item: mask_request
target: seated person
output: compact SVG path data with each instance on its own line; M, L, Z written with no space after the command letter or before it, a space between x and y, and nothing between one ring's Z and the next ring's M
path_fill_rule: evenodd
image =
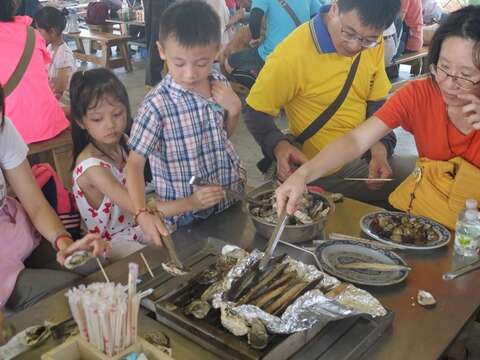
M0 240L0 277L2 281L0 288L0 310L5 307L11 311L17 311L31 305L42 297L69 285L79 277L75 274L55 269L37 269L25 268L24 262L39 245L41 241L48 241L57 252L57 261L62 265L67 256L78 250L85 250L93 252L94 257L100 255L110 246L96 235L91 234L75 242L66 230L38 187L33 176L28 162L26 158L28 149L10 120L5 115L6 106L4 100L2 88L0 86L0 231L1 235ZM11 188L18 200L7 195L7 183ZM40 234L45 240L41 240Z
M56 136L68 127L69 123L65 114L50 88L46 68L51 63L51 59L45 45L45 41L37 30L34 30L34 44L32 56L19 82L10 94L6 94L6 114L27 144L47 140ZM0 6L0 42L1 46L0 57L0 83L4 85L8 82L18 65L24 51L27 39L28 28L32 21L29 17L14 16L16 8L16 0L2 0L2 6Z
M448 16L448 12L444 11L439 5L437 0L422 0L422 6L423 12L422 10L423 21L424 25L429 25L440 22Z
M62 103L69 103L68 99L68 90L71 77L75 69L75 60L72 51L65 42L63 36L63 31L66 25L66 14L53 7L44 7L35 14L34 21L37 28L47 44L47 48L52 60L48 67L48 77L50 86L57 99L62 99Z
M441 25L434 36L429 52L432 75L427 78L413 81L398 91L371 117L352 131L328 145L313 158L295 171L277 191L277 202L279 211L286 206L287 213L292 213L298 202L306 184L355 159L390 131L399 126L412 133L420 156L433 160L447 161L455 157L460 157L476 167L480 167L480 69L480 28L477 23L480 18L480 6L469 6L452 13ZM448 223L455 223L456 213ZM463 189L467 194L469 189Z
M42 6L38 0L19 0L15 15L20 16L28 16L31 18L33 18L37 11L41 9L43 7Z
M399 43L395 57L399 57L406 52L415 52L420 50L423 45L423 29L422 6L422 0L401 0L401 10L399 14L399 18L395 23Z
M212 70L212 66L220 47L221 36L219 18L212 8L203 1L185 1L173 4L162 14L158 45L161 58L168 64L169 74L145 98L134 121L129 142L130 152L127 164L127 188L134 205L135 216L146 237L160 243L159 233L167 231L158 217L148 212L145 202L143 171L147 156L150 161L154 185L159 200L157 207L165 216L165 221L170 225L185 225L196 219L201 219L223 210L234 202L225 198L224 187L240 193L244 192L244 180L239 157L229 139L236 127L241 109L241 102L222 75ZM194 175L218 185L193 189L188 180Z
M389 66L392 62L393 58L397 52L398 38L397 39L395 24L393 23L384 31L383 35L384 43L384 56L385 66Z
M231 73L235 69L250 73L255 77L263 66L267 57L284 38L298 26L292 18L288 11L280 4L278 0L253 0L251 9L249 25L252 38L250 42L251 47L236 53L230 55L225 61L224 65L227 73ZM294 1L290 0L286 2L301 23L307 21L318 12L320 5L319 0L306 0ZM265 38L261 39L262 17L265 17L265 23L266 27Z
M400 0L339 0L330 6L323 6L318 15L308 23L302 25L285 39L270 55L247 99L246 124L266 157L276 160L277 177L284 181L295 168L313 157L327 145L356 127L382 106L391 86L385 72L382 34L393 21L400 8ZM328 191L343 193L358 200L382 205L394 187L391 181L378 191L379 183L344 181L346 177L389 178L394 172L395 181L399 181L410 172L415 160L408 162L404 158L392 157L390 163L387 158L392 155L396 142L395 134L391 133L373 145L364 159L355 160L341 168L334 169L316 183ZM358 68L350 89L338 110L331 116L322 128L306 139L300 149L293 145L287 137L274 125L274 119L283 108L287 117L290 132L295 136L299 135L321 114L333 103L343 87L353 63L360 55Z

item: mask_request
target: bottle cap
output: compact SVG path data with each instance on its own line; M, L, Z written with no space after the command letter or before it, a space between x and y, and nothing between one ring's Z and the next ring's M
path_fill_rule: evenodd
M466 202L466 208L469 209L477 209L478 203L476 199L467 199Z
M472 221L477 219L478 217L478 211L473 209L468 209L465 213L465 217L468 221Z

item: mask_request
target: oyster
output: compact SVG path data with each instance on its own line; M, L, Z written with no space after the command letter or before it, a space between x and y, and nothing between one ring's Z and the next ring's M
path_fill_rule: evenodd
M251 321L251 325L250 329L248 333L248 342L252 348L261 350L267 346L268 342L268 334L266 329L264 325L260 319L256 318Z
M224 327L229 331L236 336L243 336L248 334L250 329L247 322L243 319L237 315L232 312L231 309L227 308L223 303L221 306L221 322Z
M65 259L64 266L65 267L70 270L78 267L84 264L88 261L89 261L91 257L89 253L85 251L76 251Z
M196 299L189 304L185 307L184 311L186 315L192 315L196 318L198 319L202 319L206 317L211 308L211 305L206 301Z
M35 346L41 343L47 339L51 335L49 327L45 326L33 326L24 330L24 331L20 337L19 340L22 344L31 347Z
M173 276L180 276L185 275L189 273L189 270L184 267L178 266L176 263L172 262L168 262L166 263L162 263L162 268L168 273Z
M436 300L431 293L428 292L424 290L419 290L417 296L417 301L420 305L425 306L431 306L436 304Z

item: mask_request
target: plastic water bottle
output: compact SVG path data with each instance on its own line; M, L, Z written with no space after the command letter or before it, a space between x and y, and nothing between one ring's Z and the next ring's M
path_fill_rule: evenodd
M475 199L467 199L465 203L465 208L461 210L458 216L458 219L463 219L466 211L470 209L473 210L477 210L478 208L478 201Z
M478 248L480 244L480 225L479 212L475 209L468 208L461 212L456 224L454 249L457 254L464 256L478 256Z

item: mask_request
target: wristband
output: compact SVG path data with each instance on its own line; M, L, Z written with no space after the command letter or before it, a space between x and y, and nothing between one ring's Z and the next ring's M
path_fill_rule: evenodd
M56 251L60 251L58 244L59 240L64 239L68 239L73 241L73 237L69 234L65 233L58 235L55 239L53 244Z

